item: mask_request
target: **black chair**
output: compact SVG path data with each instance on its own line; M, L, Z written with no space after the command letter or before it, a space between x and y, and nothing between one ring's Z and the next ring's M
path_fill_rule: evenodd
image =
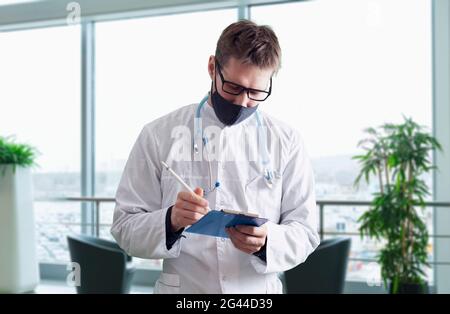
M125 253L116 243L108 240L87 236L78 235L76 236L67 236L71 261L80 264L80 286L77 286L77 293L82 294L107 293L116 294L129 293L132 279L135 272L135 267L131 264L132 258Z
M284 273L285 289L285 293L302 293L333 294L343 293L349 253L350 252L351 238L336 238L322 241L316 250L309 256L305 262Z

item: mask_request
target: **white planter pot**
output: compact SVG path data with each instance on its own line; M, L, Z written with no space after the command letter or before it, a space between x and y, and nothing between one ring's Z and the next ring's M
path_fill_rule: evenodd
M39 274L36 250L35 222L34 218L32 186L31 172L29 168L16 167L15 174L11 165L6 166L6 172L3 176L3 164L0 168L0 293L20 293L34 290L39 281Z

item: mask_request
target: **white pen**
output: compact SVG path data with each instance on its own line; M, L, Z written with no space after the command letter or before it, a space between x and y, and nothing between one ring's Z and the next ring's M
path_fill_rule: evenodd
M180 184L182 184L185 189L190 192L196 195L197 195L176 173L163 161L161 161L161 162L166 170L170 172ZM208 207L205 208L209 211L212 210Z

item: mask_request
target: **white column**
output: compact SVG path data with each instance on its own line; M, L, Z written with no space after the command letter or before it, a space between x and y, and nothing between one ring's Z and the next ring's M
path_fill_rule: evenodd
M434 135L439 140L442 145L444 153L437 153L434 157L434 161L439 170L434 173L434 197L436 201L450 201L450 1L446 0L433 0L433 108L433 117ZM435 213L434 222L436 234L446 235L450 235L450 208L435 208ZM435 280L438 293L450 293L450 265L436 265ZM437 238L435 242L435 260L439 262L450 262L450 239L441 238Z
M82 24L82 32L81 45L82 53L81 62L82 88L81 92L82 96L81 111L81 196L90 197L95 195L95 184L94 180L95 176L95 26L94 22L86 22ZM91 224L91 229L84 225L82 227L82 233L96 235L95 224L96 226L94 208L93 203L82 203L82 222L86 224Z

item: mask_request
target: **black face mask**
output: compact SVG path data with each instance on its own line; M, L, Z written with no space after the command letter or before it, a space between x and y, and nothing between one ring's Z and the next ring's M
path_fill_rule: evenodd
M218 119L224 124L229 126L235 124L237 124L243 121L252 115L257 109L259 105L252 107L246 107L232 103L227 100L218 93L217 90L212 94L212 85L211 87L211 99L213 108Z

